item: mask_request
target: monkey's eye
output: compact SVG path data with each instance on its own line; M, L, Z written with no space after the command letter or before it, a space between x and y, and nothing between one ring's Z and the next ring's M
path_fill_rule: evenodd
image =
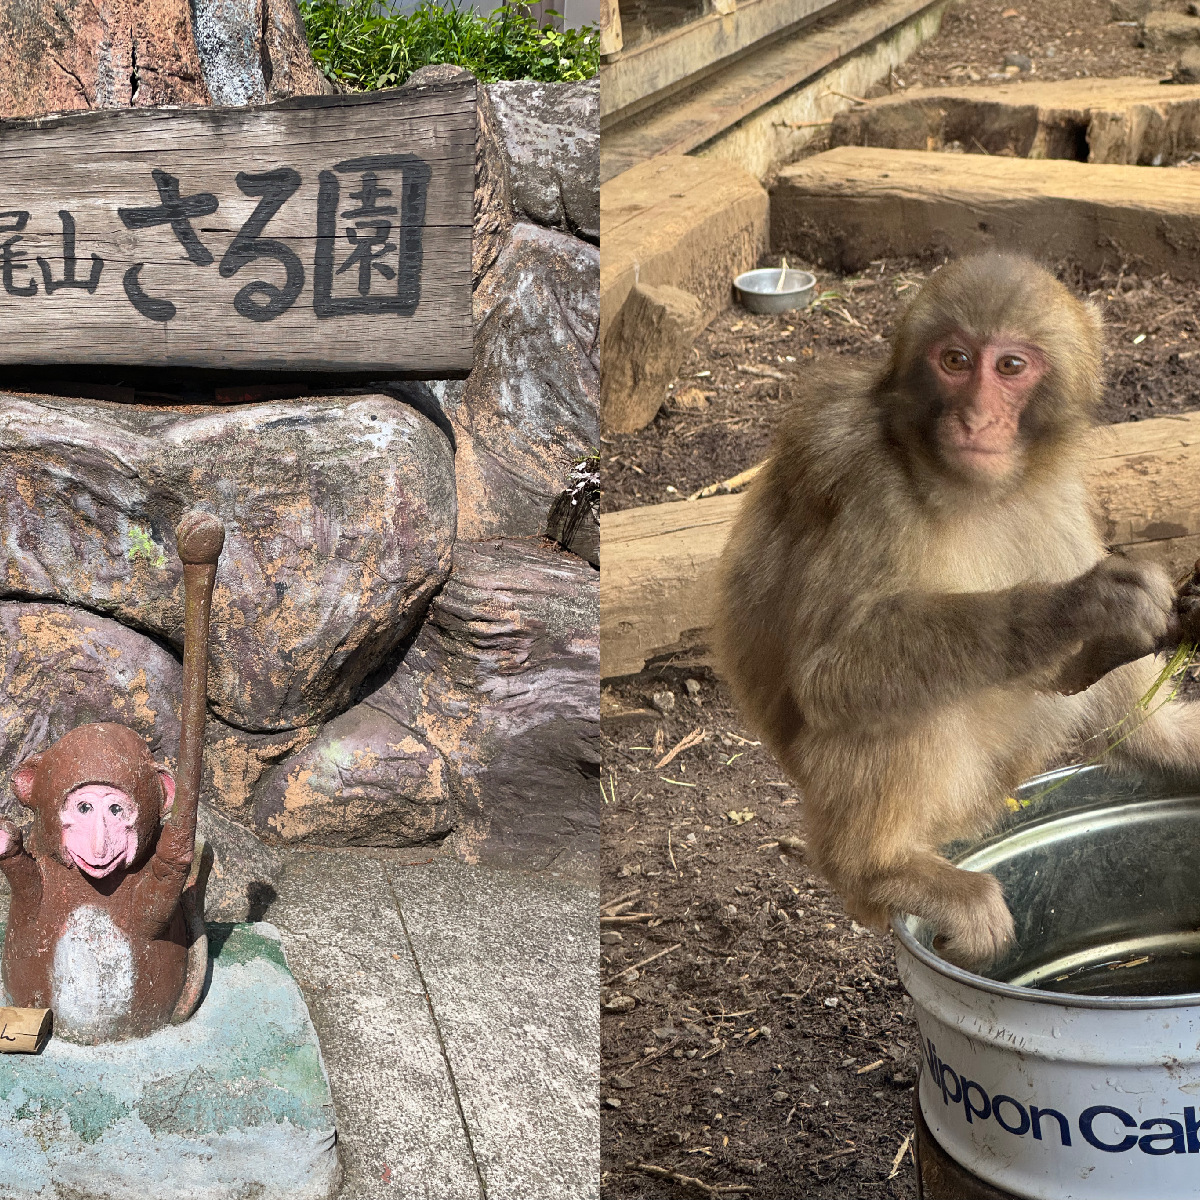
M1001 375L1014 376L1023 372L1027 364L1025 359L1017 355L1004 355L997 360L996 369Z
M112 815L117 816L121 815L123 810L120 804L114 803L110 805L109 810Z
M951 348L944 351L941 356L941 364L945 370L956 372L968 371L972 365L969 355L965 351L955 348Z
M81 814L86 814L92 811L92 805L87 802L82 802L77 805L77 811Z

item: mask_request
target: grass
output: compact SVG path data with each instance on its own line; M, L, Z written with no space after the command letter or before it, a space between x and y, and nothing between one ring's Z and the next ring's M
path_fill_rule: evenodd
M584 81L597 73L599 64L598 37L595 27L560 32L552 27L542 28L518 6L508 4L486 17L452 4L445 8L426 0L410 16L393 14L377 0L300 0L300 9L315 60L329 79L355 92L400 86L414 72L425 65L444 63L466 67L483 83L521 79L545 82Z

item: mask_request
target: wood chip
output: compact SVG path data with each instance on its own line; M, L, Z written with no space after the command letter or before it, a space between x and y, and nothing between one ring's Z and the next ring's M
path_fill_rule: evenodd
M654 769L661 769L673 760L681 752L698 744L703 740L707 732L705 728L698 728L683 738L655 764Z

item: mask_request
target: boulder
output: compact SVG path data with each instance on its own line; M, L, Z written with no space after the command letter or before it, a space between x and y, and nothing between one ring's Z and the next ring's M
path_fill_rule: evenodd
M653 420L666 398L668 384L674 380L695 338L706 323L701 301L691 294L669 285L651 287L638 284L632 288L604 344L604 367L601 394L601 421L605 432L626 433L641 430Z
M430 597L447 576L455 530L454 469L449 441L429 418L391 395L363 395L282 401L223 408L159 408L34 396L4 396L0 430L0 519L7 534L0 555L0 596L61 600L115 616L182 648L182 578L172 531L184 511L196 505L222 516L228 532L214 592L209 699L215 715L246 732L275 732L315 724L348 706L360 681L415 627Z
M441 841L453 827L456 811L442 754L427 739L372 706L359 705L326 724L314 742L268 773L256 794L252 825L268 841L327 845L405 846Z
M0 0L0 118L31 117L51 112L120 107L152 107L164 105L208 105L210 101L194 39L189 0L110 0L102 4L59 3L55 0Z
M567 486L574 463L596 451L599 368L597 342L599 253L594 247L571 236L518 222L502 253L475 292L475 366L466 382L439 384L439 398L455 429L459 508L458 533L464 539L540 535L555 497Z
M598 573L585 562L540 540L504 540L456 545L452 576L431 607L429 617L395 674L362 703L421 735L441 750L459 804L453 845L468 860L541 866L568 863L593 854L599 838L599 682Z
M599 80L585 83L499 82L487 87L495 112L512 183L513 203L519 217L543 226L559 229L599 244Z
M599 698L598 573L580 559L541 540L504 540L456 545L452 576L432 605L428 619L391 677L351 710L329 723L315 742L266 774L255 795L253 826L271 841L336 845L396 846L437 843L449 835L456 851L468 860L529 866L568 865L587 859L598 843Z
M330 94L334 89L313 60L295 0L195 0L192 7L195 41L208 90L215 105L245 105L301 95Z

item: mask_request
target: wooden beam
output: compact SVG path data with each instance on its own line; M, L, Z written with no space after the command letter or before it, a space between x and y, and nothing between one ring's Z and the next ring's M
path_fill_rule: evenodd
M301 98L250 108L99 111L26 121L0 121L0 327L0 364L131 364L225 369L330 371L437 377L465 374L472 364L471 248L476 130L475 83L470 80L370 94Z
M733 495L629 509L601 515L601 534L605 558L601 581L601 671L604 678L637 673L651 659L685 647L692 653L710 623L713 573L743 497ZM1175 577L1200 556L1200 413L1102 427L1096 430L1089 482L1100 506L1107 541L1134 557L1158 561Z

